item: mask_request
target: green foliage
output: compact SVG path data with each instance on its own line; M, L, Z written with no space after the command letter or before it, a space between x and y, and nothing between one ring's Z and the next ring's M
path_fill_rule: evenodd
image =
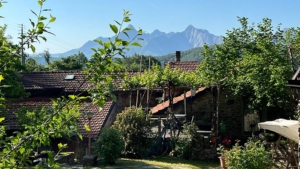
M50 63L51 55L49 51L50 50L45 50L43 54L42 52L42 56L45 60L45 61L47 64L48 66Z
M23 87L19 82L20 77L17 73L16 70L22 70L23 68L20 61L20 57L18 54L18 45L15 45L10 42L5 35L6 27L6 25L2 26L0 26L0 57L1 55L0 64L0 74L2 75L4 79L1 83L4 86L8 86L4 88L2 88L2 93L4 97L20 96L24 96L26 95Z
M32 58L28 58L27 60L26 58L25 66L27 71L30 72L41 71L45 70L44 66L39 63L34 59Z
M160 63L155 57L151 56L147 56L135 54L132 56L121 59L122 62L125 70L130 71L139 71L141 69L142 71L149 68L149 58L150 60L150 68L154 66L155 65L160 65Z
M50 71L69 70L79 70L86 69L88 60L85 55L81 52L78 52L78 54L71 55L66 57L63 57L58 60L55 60L51 62L51 55L49 51L47 50L41 55L44 57L47 64L46 66L42 65L32 58L28 58L26 61L25 66L27 71L31 72L36 71Z
M18 121L24 130L15 132L11 137L6 137L5 132L5 127L1 125L0 140L1 147L0 158L0 164L1 168L21 168L29 164L28 160L34 148L50 144L50 138L56 138L68 135L70 136L74 134L70 131L75 131L71 126L77 126L75 119L79 116L79 99L75 99L76 101L71 102L64 98L61 99L53 100L53 104L51 108L38 108L34 110L25 110L25 107L19 110L23 113L17 114ZM39 15L32 11L37 16L37 24L36 24L30 20L33 28L28 30L27 34L22 34L20 38L23 39L23 44L15 45L9 42L4 35L6 26L0 28L1 54L0 66L1 84L1 106L4 98L12 96L20 98L24 97L24 87L20 84L17 72L25 68L21 65L21 57L20 52L24 46L26 46L34 51L35 49L32 44L40 39L46 40L46 38L41 35L45 32L50 33L47 25L56 19L51 14L47 24L44 24L44 21L48 21L46 17L42 16L42 11L48 11L43 9L44 0L39 0L40 10ZM49 157L46 166L42 166L42 168L56 168L57 166L54 162L54 156L52 152L48 152ZM2 115L9 110L9 103L5 103L6 107L2 105L0 111Z
M193 88L198 88L200 85L199 77L198 79L197 76L196 72L189 72L183 71L179 69L171 69L169 65L164 68L159 67L161 66L155 65L150 69L145 70L143 74L137 74L131 77L129 76L125 76L123 86L123 88L130 89L135 89L143 87L150 89L161 87L160 88L179 86L183 86Z
M197 134L198 127L193 123L189 124L184 124L183 126L183 130L178 139L175 146L175 151L178 157L186 159L197 159L202 151L203 151L203 146L200 141L200 136L201 135Z
M117 115L116 120L113 125L113 129L114 128L120 131L123 140L125 145L124 144L125 149L123 153L122 154L127 157L131 157L140 158L144 156L148 151L152 143L150 139L148 139L152 137L153 134L151 130L150 115L151 114L148 114L144 113L141 107L137 108L133 106L134 107L129 107L127 108L119 114Z
M104 161L109 164L114 164L117 159L119 158L124 147L124 144L119 131L113 128L105 128L101 129L100 135L96 142L94 143L94 147L98 156L101 157L103 157Z
M241 28L235 28L227 32L223 39L224 43L211 48L205 45L203 54L205 57L200 65L198 73L203 83L209 86L222 85L228 87L235 96L247 98L249 102L249 107L260 111L264 106L271 106L280 107L287 103L288 99L288 93L289 89L286 85L286 81L293 75L291 64L287 50L288 45L287 45L284 33L279 26L274 31L270 19L266 18L260 23L256 25L249 25L247 18L240 18L238 19L241 24Z
M184 51L181 52L181 61L202 61L203 59L203 54L202 56L203 48L204 47L196 47L198 48L194 48ZM175 61L175 50L174 53L169 54L161 56L157 56L156 59L163 64L164 63L170 61Z
M2 165L7 167L10 166L16 166L21 167L26 165L27 160L34 148L46 145L50 145L51 138L59 138L63 136L72 136L75 134L79 134L74 128L74 126L77 126L76 119L80 116L79 109L80 103L80 99L76 99L76 101L70 101L64 98L61 99L53 100L52 108L48 108L35 109L30 111L24 107L16 117L24 119L18 119L20 124L24 130L15 133L13 137L0 138L5 142L5 146L0 154ZM54 162L51 165L51 157L48 162L50 168L55 165ZM35 118L34 120L31 118Z
M55 109L51 106L47 106L40 104L42 105L37 105L34 107L24 106L20 108L16 111L17 122L19 127L24 130L28 128L28 126L37 126L42 125L45 120L50 116L55 113ZM51 127L59 127L60 129L61 134L59 135L54 136L56 137L69 137L74 136L77 132L78 121L77 119L80 115L79 111L80 107L79 107L78 103L71 102L70 105L68 105L64 106L59 115L52 119L54 121L58 122L58 124ZM53 132L54 128L47 128L47 130L50 132L49 136ZM62 100L57 100L60 101L64 101Z
M103 107L106 100L110 98L115 100L115 96L112 93L113 89L121 86L115 86L118 84L117 77L123 77L123 74L119 72L122 68L122 61L114 62L115 58L114 57L118 55L125 57L124 52L126 50L130 50L130 46L136 46L136 44L132 41L137 38L142 34L142 29L138 30L138 34L128 41L120 38L120 34L125 34L129 38L127 31L131 31L131 28L122 28L124 22L129 22L131 14L128 10L124 10L123 15L123 19L121 22L115 21L117 25L110 24L110 27L114 33L113 39L111 39L107 42L103 42L100 40L94 40L102 47L97 49L91 48L95 53L91 57L91 61L87 63L88 68L85 72L87 76L87 80L95 87L89 89L89 93L92 95L92 99L94 103L98 103L99 107Z
M78 54L71 55L67 57L64 57L59 60L56 60L49 64L48 64L47 68L50 70L79 70L84 69L86 68L86 64L88 61L88 59L86 57L82 52L78 52Z
M266 150L263 143L260 140L256 141L252 139L250 139L249 141L242 146L238 145L238 142L230 151L226 151L222 154L224 154L226 158L226 164L228 168L237 169L264 169L271 168L273 163L272 158L272 151Z

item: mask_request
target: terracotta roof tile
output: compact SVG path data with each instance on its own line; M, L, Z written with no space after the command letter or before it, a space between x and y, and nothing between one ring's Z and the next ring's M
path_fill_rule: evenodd
M27 106L33 108L37 108L35 107L40 106L47 107L52 105L52 101L48 98L44 97L37 97L35 98L27 98L17 103L13 103L13 104L7 106L8 112L2 114L0 111L0 114L4 115L5 119L1 124L2 125L8 126L10 129L15 130L19 129L16 118L15 113L20 107ZM110 101L106 102L102 110L99 110L98 106L88 101L83 102L88 104L84 104L86 107L81 111L86 112L90 112L90 111L94 112L93 119L92 117L91 124L91 133L92 137L97 137L98 134L103 125L104 125L105 121L108 117L110 111L113 106L114 105L112 101ZM84 125L84 124L88 124L88 120L86 116L87 115L84 115L79 117L79 131L83 136L84 137L88 137L88 131L85 130Z
M166 101L157 105L151 109L152 114L154 114L169 107L169 100ZM173 98L173 105L179 102L184 100L184 94L181 95ZM187 91L189 92L186 92L186 98L192 97L191 96L191 91ZM205 90L205 88L198 88L198 91L197 89L196 94L200 92Z
M91 136L93 137L97 137L101 128L102 128L114 104L112 101L108 101L110 102L106 102L102 110L101 109L100 111L98 106L94 104L89 106L84 109L84 112L93 112L94 114L91 120ZM89 131L85 130L84 124L88 124L88 119L86 115L84 116L80 116L79 119L80 120L79 127L79 131L84 137L88 137Z

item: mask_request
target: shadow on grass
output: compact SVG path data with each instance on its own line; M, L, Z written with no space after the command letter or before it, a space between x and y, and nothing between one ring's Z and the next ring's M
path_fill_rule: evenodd
M207 169L218 168L219 164L219 161L199 160L186 160L174 157L166 156L160 156L150 159L132 159L122 158L118 160L117 160L115 165L111 165L99 164L98 167L103 168L137 168L146 168L148 169L155 168L172 169L170 168L193 169Z

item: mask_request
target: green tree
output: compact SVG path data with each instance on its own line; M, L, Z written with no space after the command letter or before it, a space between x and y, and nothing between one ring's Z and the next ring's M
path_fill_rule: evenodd
M52 63L48 65L48 68L51 70L79 70L84 69L86 68L86 64L88 60L82 52L78 52L78 54L76 54L66 57L61 58L60 60L56 60L52 62Z
M18 81L19 77L17 71L25 69L24 68L21 64L21 60L20 56L18 52L18 45L12 44L12 42L10 42L5 34L6 29L6 25L2 26L0 26L0 44L1 42L0 51L0 57L1 55L0 64L0 75L2 75L4 79L1 84L5 86L9 86L11 87L2 88L2 91L5 97L22 96L26 95L25 94L24 88L22 86Z
M241 24L241 28L235 28L227 32L223 39L223 44L217 45L212 49L205 45L203 54L205 58L200 65L198 72L202 82L207 86L218 86L222 85L231 90L233 95L247 99L249 102L249 107L253 109L261 111L265 116L265 108L270 106L279 107L287 103L288 99L288 89L285 82L292 76L291 61L287 51L286 41L284 31L278 26L276 30L274 30L270 19L266 18L260 23L249 25L247 18L240 18L238 19Z
M50 50L44 50L44 53L41 54L48 66L50 64L51 56L50 52L48 51Z
M43 71L45 68L39 63L34 59L32 58L28 58L27 60L26 58L25 66L27 71L31 72L38 71Z

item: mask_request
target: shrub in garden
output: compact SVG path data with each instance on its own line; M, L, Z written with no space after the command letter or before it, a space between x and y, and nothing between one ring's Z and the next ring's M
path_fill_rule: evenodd
M197 134L198 127L193 123L189 124L184 124L183 127L183 131L178 138L177 141L175 148L175 152L178 157L186 159L194 159L198 158L200 154L203 149L202 145L200 141L200 136L201 135Z
M123 146L124 144L121 138L120 132L117 130L113 128L105 128L101 129L100 135L96 142L94 143L94 147L98 156L103 157L104 161L109 164L114 164L115 162L120 156L123 149Z
M264 146L263 142L259 140L250 139L243 145L245 146L240 146L238 143L235 145L233 147L230 151L227 151L224 153L226 157L226 164L228 168L235 169L264 169L271 168L273 163L273 161L271 157L272 153L272 151L267 150Z
M150 116L149 114L144 113L141 107L138 108L134 107L135 106L127 108L119 114L117 116L113 126L116 129L120 131L122 139L124 142L124 150L122 153L125 157L134 158L140 158L147 154L149 150L152 143L151 139L153 136L151 129Z

